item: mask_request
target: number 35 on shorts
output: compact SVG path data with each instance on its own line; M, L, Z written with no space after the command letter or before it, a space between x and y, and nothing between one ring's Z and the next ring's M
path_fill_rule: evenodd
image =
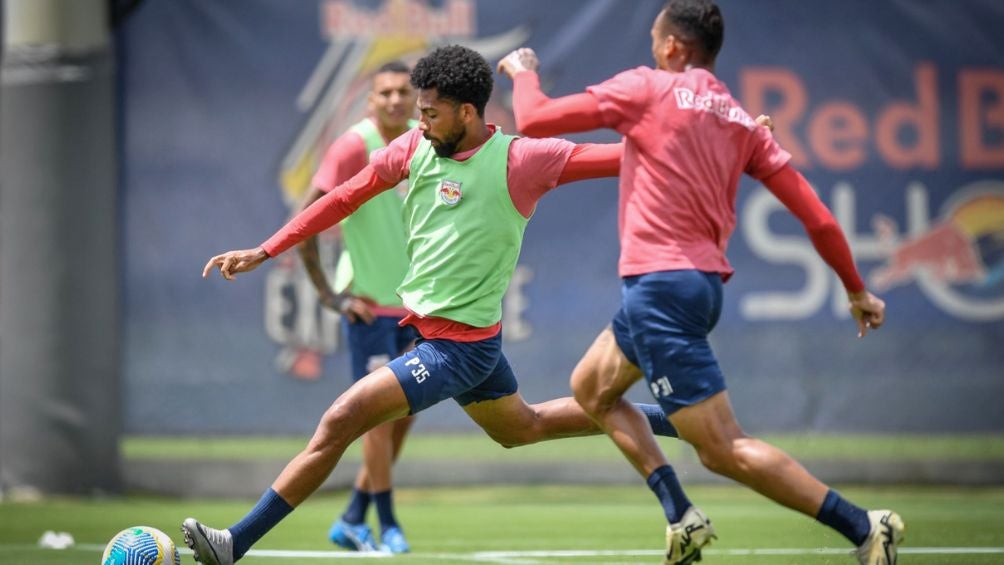
M430 376L430 374L425 366L416 355L404 363L407 366L412 367L411 372L417 383L421 383Z
M673 389L667 376L664 376L650 383L650 387L652 392L655 397L665 397L670 395L673 391Z

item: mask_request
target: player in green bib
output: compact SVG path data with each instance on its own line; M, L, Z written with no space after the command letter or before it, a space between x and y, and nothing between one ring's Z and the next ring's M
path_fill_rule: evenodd
M376 152L362 171L321 198L257 248L232 251L211 258L203 270L204 277L216 268L228 281L354 213L368 201L408 178L410 184L404 206L409 266L398 292L409 313L401 323L414 326L421 336L414 349L375 370L349 388L328 408L306 448L291 460L252 510L229 529L214 529L188 517L182 526L186 542L201 563L228 565L241 558L252 545L316 490L333 470L348 445L376 425L415 413L451 397L495 441L509 448L556 438L600 434L600 430L571 396L531 405L520 395L512 368L501 349L501 300L516 263L525 226L541 196L558 185L582 179L615 176L619 169L620 145L574 144L565 140L516 138L485 122L484 113L493 85L492 70L480 54L461 46L441 47L419 61L410 77L419 94L420 125ZM633 405L645 414L648 426L659 435L675 435L663 412L655 405ZM639 469L657 463L660 455L640 454Z
M396 292L407 270L406 233L402 213L403 197L397 190L389 190L373 198L339 224L345 250L339 255L333 290L321 266L316 235L310 237L298 247L305 269L318 292L320 303L342 313L343 331L351 358L353 382L409 349L417 336L412 327L397 324L407 312ZM329 539L339 546L356 551L382 550L393 553L405 553L410 549L393 509L391 469L413 420L411 416L382 424L364 434L362 444L363 463L358 471L348 506L330 528ZM412 117L417 94L409 82L410 70L403 62L393 61L380 66L373 75L367 102L368 116L352 126L330 145L312 181L312 187L302 201L300 211L363 169L373 153L418 124ZM380 525L380 546L376 542L365 517L371 502L375 505Z

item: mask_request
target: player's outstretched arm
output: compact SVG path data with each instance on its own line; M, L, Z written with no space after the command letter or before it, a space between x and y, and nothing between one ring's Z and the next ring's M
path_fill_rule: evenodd
M254 269L270 257L263 248L259 247L254 249L237 250L231 251L212 257L207 263L204 268L203 273L204 278L208 277L214 267L218 268L222 276L228 280L233 280L234 276L239 273L248 272Z
M848 293L850 311L857 324L859 337L864 337L870 329L879 329L884 322L885 303L866 289L857 269L845 235L839 224L803 176L788 164L761 181L801 222L818 253L838 275Z
M203 269L203 277L207 277L214 267L219 268L221 275L228 280L232 280L235 274L253 270L271 256L276 256L307 238L341 221L369 199L383 191L392 188L401 179L394 179L393 182L381 179L371 165L367 165L362 171L321 198L312 205L298 214L260 246L254 249L232 251L212 257Z
M536 71L539 65L536 54L529 48L520 48L510 53L498 63L498 71L512 78L514 82L513 97L513 111L518 130L524 135L531 137L546 137L569 133L589 131L606 127L600 113L598 101L590 94L582 93L551 99L542 92Z

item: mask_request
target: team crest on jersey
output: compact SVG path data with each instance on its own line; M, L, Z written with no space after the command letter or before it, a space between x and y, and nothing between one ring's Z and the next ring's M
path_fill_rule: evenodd
M454 206L458 204L462 197L461 184L463 183L449 180L443 180L438 191L440 199L448 206Z

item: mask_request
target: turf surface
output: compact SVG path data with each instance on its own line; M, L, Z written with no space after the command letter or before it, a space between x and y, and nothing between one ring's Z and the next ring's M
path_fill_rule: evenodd
M415 552L391 559L407 564L455 563L564 564L587 563L658 563L664 525L653 496L641 484L634 486L460 488L456 489L404 489L395 493L399 516ZM96 500L66 499L0 504L0 564L63 564L98 563L103 543L125 526L144 524L159 527L179 541L178 524L190 514L212 525L228 526L250 508L251 501L220 501L125 498ZM894 507L907 521L906 563L978 565L1004 562L1004 489L901 488L845 488L844 494L868 507ZM694 487L689 494L712 518L720 537L701 562L762 565L817 564L853 564L845 540L810 519L778 507L739 487ZM259 543L256 550L324 552L292 554L285 558L272 554L248 556L242 563L274 563L333 562L337 556L324 536L331 519L345 504L344 494L313 497ZM38 549L36 543L44 530L68 531L76 538L76 548L64 550ZM183 555L183 563L193 563L191 555Z
M763 436L767 440L800 459L824 458L828 459L863 458L889 460L947 459L952 460L1004 460L1004 435L814 435ZM519 458L529 461L551 461L565 459L585 461L600 460L622 460L621 455L606 436L564 439L507 450L500 447L482 433L460 434L432 434L421 432L410 435L405 449L408 458L439 460L488 460L496 458L511 460ZM122 444L123 456L135 459L176 459L209 458L213 459L290 458L305 446L307 437L140 437L127 437ZM660 442L669 457L692 456L692 450L674 439L662 438ZM359 445L354 443L345 454L348 459L359 459Z

